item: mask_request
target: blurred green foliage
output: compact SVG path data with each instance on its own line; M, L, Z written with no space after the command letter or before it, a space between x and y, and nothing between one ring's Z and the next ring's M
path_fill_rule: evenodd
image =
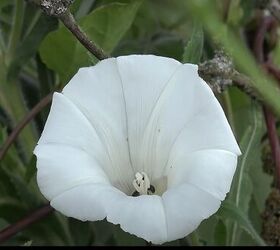
M263 75L259 69L240 34L253 22L257 11L255 1L247 0L187 0L76 0L70 8L78 22L91 39L108 53L114 56L129 54L153 54L171 57L184 62L197 63L211 58L216 48L221 46L231 54L239 71L245 73L253 79L254 87L273 108L280 114L279 90L275 86L272 80ZM35 5L22 0L0 0L0 146L4 142L11 130L40 99L49 93L62 87L76 72L78 68L95 64L98 60L88 53L64 26L54 18L44 15ZM260 104L254 101L234 87L230 87L223 93L218 96L240 144L243 154L240 158L230 193L217 214L202 222L198 229L186 238L166 245L265 245L261 237L262 223L261 215L264 209L265 201L271 189L272 177L264 173L261 152L267 141ZM35 159L32 153L47 118L48 110L45 109L25 128L0 164L0 229L14 222L47 202L37 189ZM81 222L56 212L6 241L5 245L146 245L145 241L122 231L119 227L105 222ZM279 64L280 52L279 44L272 53L273 60Z

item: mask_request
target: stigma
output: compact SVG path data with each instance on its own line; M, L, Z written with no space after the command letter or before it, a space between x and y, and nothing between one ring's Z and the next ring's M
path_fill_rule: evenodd
M155 188L150 183L150 181L146 173L144 172L140 172L142 173L137 172L135 175L135 179L133 181L133 185L136 191L131 195L133 196L146 195L150 195L155 193Z

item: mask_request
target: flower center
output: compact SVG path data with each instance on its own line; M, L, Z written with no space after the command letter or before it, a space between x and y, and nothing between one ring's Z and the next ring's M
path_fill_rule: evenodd
M155 188L150 183L150 181L146 173L144 172L140 172L142 173L137 172L133 181L133 185L136 191L132 194L132 196L147 195L149 195L155 193Z

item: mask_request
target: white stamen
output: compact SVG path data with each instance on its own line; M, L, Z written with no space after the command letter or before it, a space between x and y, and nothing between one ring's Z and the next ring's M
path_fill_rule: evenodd
M133 185L136 190L140 195L144 195L148 194L148 190L150 187L150 181L146 173L144 172L140 172L142 173L137 172L135 175L135 179L133 181Z

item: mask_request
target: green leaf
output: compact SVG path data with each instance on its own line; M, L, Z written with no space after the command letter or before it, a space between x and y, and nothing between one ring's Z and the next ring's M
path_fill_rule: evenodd
M261 234L262 230L263 219L262 216L263 210L261 211L257 208L256 199L255 199L252 197L249 210L248 217L254 227L259 234ZM242 233L238 244L241 245L251 245L255 244L255 243L251 236L247 234Z
M55 29L57 23L55 19L46 15L41 15L41 16L36 24L31 31L31 32L19 45L16 50L16 52L8 71L8 76L9 80L12 77L17 77L17 74L24 64L25 65L28 60L35 55L38 48L43 39L46 35L46 34Z
M231 220L237 223L238 226L242 228L249 234L250 234L257 244L261 246L265 246L266 244L255 229L245 213L233 203L227 202L223 202L222 206L217 215L218 217L219 215L221 219L226 220Z
M242 19L240 21L242 26L243 25L248 23L246 22L249 22L255 9L256 1L241 1L241 3L240 4L242 9L243 15Z
M230 25L237 26L239 23L243 15L243 13L242 9L240 5L240 0L236 0L234 1L230 1L230 5L229 10L227 21Z
M27 209L22 203L17 200L13 198L7 197L3 197L3 195L0 199L0 217L10 223L13 223L23 216L27 213Z
M1 0L0 3L0 9L3 9L1 8L8 6L6 5L11 5L12 4L10 0Z
M147 49L147 53L149 53L162 56L169 57L179 60L181 60L181 58L183 51L183 42L180 38L173 35L167 34L161 34L159 37L154 39L151 45L151 48Z
M6 170L0 164L0 194L1 196L5 195L13 197L19 198L18 193L17 195L16 189L13 184Z
M29 183L32 177L35 175L36 171L36 157L37 156L33 155L29 163L26 167L25 180L28 184Z
M206 220L205 220L199 225L198 229L188 236L190 239L192 243L192 245L200 245L211 246L215 245L215 239L214 234L215 230L213 230L216 226L219 220L221 220L215 215L213 215Z
M184 50L183 59L183 63L189 63L198 64L200 61L202 55L203 49L204 39L204 35L202 27L199 23L196 23L194 26L192 34L190 39L187 44L187 45Z
M227 241L227 228L225 224L222 220L219 220L215 227L214 233L214 237L215 245L221 246L225 246Z
M253 185L250 176L249 172L251 167L258 168L262 168L260 158L256 156L259 155L261 139L264 130L263 123L263 119L262 112L258 104L254 103L247 108L251 111L247 125L248 127L242 139L240 144L242 155L239 159L239 161L236 172L234 177L232 186L230 194L228 199L236 205L244 214L248 214L249 206L253 191ZM236 223L233 223L232 228L230 244L233 245L238 244L238 240L241 232L238 232Z
M264 128L262 111L258 104L254 103L248 107L251 112L249 119L247 123L247 129L244 134L242 140L241 138L240 146L242 154L239 160L236 172L234 178L231 190L230 199L234 201L237 206L242 208L244 212L247 212L249 204L252 191L252 185L249 174L250 168L253 167L255 168L256 166L261 168L260 160L256 156L259 152L261 142L261 138L264 131Z
M113 236L113 231L116 226L112 224L107 222L106 220L101 220L103 221L97 221L91 224L94 232L95 239L94 240L94 245L99 245L97 246L109 244L111 245L114 244L115 246L115 240Z
M39 205L39 200L34 195L32 191L29 187L25 182L25 180L21 177L19 173L15 174L14 173L13 171L9 171L3 168L1 170L1 174L5 174L6 180L5 184L9 187L9 189L11 197L15 196L18 197L18 200L21 200L21 204L26 206L32 208Z
M89 53L80 43L76 41L72 34L64 28L58 30L50 33L42 43L40 47L40 55L43 62L51 69L58 73L61 81L65 83L76 73L79 67L83 67L91 65L91 61ZM59 51L59 54L56 52Z
M132 1L128 4L119 4L117 3L104 6L93 11L88 15L82 18L78 23L91 40L104 50L107 53L111 53L128 29L129 29L142 2L141 0ZM40 48L40 55L44 63L59 74L60 78L63 83L67 82L77 71L81 67L90 66L97 61L64 26L62 28L50 33L43 42Z
M91 245L93 241L93 230L91 230L90 223L91 222L84 222L71 218L69 218L69 228L71 233L71 237L73 241L75 246L80 246L85 245L83 246Z
M133 235L122 230L119 226L115 226L114 229L113 234L116 242L118 246L145 246L146 244L145 240L142 239L137 237L138 236Z
M265 204L266 199L271 191L271 185L273 181L273 177L264 172L262 167L257 167L253 169L255 170L250 172L251 179L253 183L254 188L253 193L253 197L256 203L256 206L259 213L260 213L264 210ZM257 155L257 158L261 158L260 155Z

